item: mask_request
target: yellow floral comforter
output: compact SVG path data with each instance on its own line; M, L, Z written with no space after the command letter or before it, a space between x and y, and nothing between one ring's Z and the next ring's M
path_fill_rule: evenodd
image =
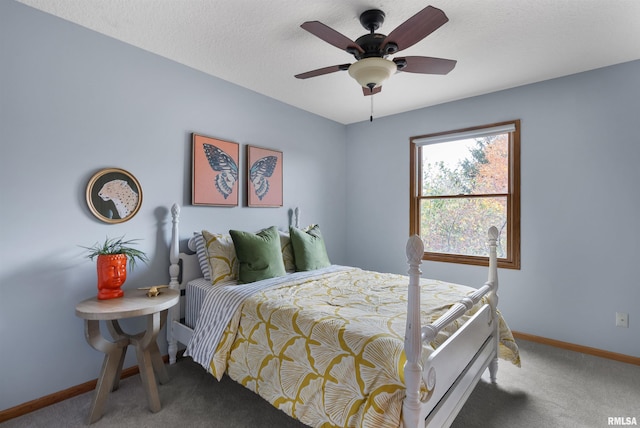
M338 426L383 428L399 426L404 395L403 368L405 360L403 349L407 303L408 276L378 273L352 268L347 270L320 274L312 279L304 279L282 284L257 292L245 301L229 323L210 362L210 371L219 380L226 371L231 378L260 395L277 408L308 425L318 427ZM422 324L438 319L453 303L475 290L471 288L423 278L421 288ZM519 366L519 353L510 331L500 316L499 328L501 339L500 356ZM429 346L425 346L424 358L463 323L464 319L455 322ZM475 306L464 316L467 320L476 310Z

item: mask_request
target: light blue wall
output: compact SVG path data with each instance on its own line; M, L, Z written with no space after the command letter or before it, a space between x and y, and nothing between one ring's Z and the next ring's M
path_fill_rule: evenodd
M0 240L0 410L94 379L103 357L84 342L82 321L73 314L76 302L95 294L94 264L84 259L79 245L89 245L107 235L143 238L141 246L153 260L132 274L124 288L167 282L168 206L177 201L184 206L180 225L183 240L197 227L224 230L230 227L257 228L272 224L285 227L289 208L303 207L303 223L315 221L323 228L332 261L385 271L405 273L404 246L408 231L408 142L409 136L519 118L522 122L522 271L501 270L501 307L513 329L523 332L640 357L639 311L640 287L635 267L640 259L640 231L636 217L639 210L640 150L637 128L640 94L640 61L348 126L336 124L13 2L0 2ZM239 142L277 149L284 152L285 200L282 209L190 207L191 131ZM142 184L145 199L141 210L130 222L108 226L93 218L84 201L85 184L96 170L117 166L131 171ZM484 282L484 268L427 262L423 266L424 275L462 283ZM629 312L631 329L613 327L615 311Z
M84 341L82 320L73 315L76 303L96 294L95 264L84 258L80 245L90 245L108 235L142 239L140 248L147 251L153 261L130 274L125 289L168 282L168 240L170 236L170 217L167 210L175 201L182 204L181 236L184 240L197 228L225 231L232 227L253 230L274 224L285 228L290 208L302 206L303 222L319 222L326 237L331 260L345 263L346 149L346 127L294 108L14 2L1 1L0 6L0 130L2 150L0 160L0 371L0 410L94 379L100 367L102 356ZM251 144L283 151L284 160L284 204L283 208L191 207L191 131L241 143L241 171L244 176L244 145ZM86 184L93 173L104 167L122 167L136 176L144 190L143 208L131 221L113 226L100 222L89 212L85 200ZM135 364L131 351L126 366Z
M407 270L403 252L409 229L409 137L521 118L522 269L518 271L501 269L500 307L513 330L634 356L640 356L640 282L638 274L640 259L640 141L638 123L640 119L640 60L628 63L419 110L348 126L348 263L366 268L403 273ZM422 266L423 275L455 282L481 285L486 279L486 269L425 261ZM630 329L615 328L615 312L629 313Z

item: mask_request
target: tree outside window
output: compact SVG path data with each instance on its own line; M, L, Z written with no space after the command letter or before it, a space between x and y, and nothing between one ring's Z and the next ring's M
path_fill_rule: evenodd
M499 232L498 253L500 267L519 269L520 265L519 122L508 122L411 138L411 184L410 233L419 235L424 242L426 250L423 259L481 265L488 265L487 231L491 225L497 227Z

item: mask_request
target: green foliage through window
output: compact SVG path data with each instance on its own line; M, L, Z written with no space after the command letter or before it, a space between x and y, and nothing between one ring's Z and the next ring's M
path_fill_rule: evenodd
M412 208L411 232L419 234L423 240L426 252L457 256L467 256L485 258L487 254L487 231L492 225L499 229L498 258L513 260L516 255L519 269L519 227L519 197L519 178L515 180L515 174L519 174L519 163L514 161L519 152L519 133L500 131L487 135L485 129L496 125L478 128L480 136L474 138L470 130L463 130L464 138L459 139L454 137L442 142L416 144L412 138L412 169ZM414 138L429 141L430 136Z

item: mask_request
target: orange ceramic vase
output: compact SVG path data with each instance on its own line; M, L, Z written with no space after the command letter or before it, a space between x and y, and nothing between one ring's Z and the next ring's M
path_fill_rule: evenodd
M121 289L122 284L125 282L127 273L126 267L127 261L127 256L123 254L116 254L112 255L100 255L97 257L98 293L97 299L103 300L122 297L124 293Z

